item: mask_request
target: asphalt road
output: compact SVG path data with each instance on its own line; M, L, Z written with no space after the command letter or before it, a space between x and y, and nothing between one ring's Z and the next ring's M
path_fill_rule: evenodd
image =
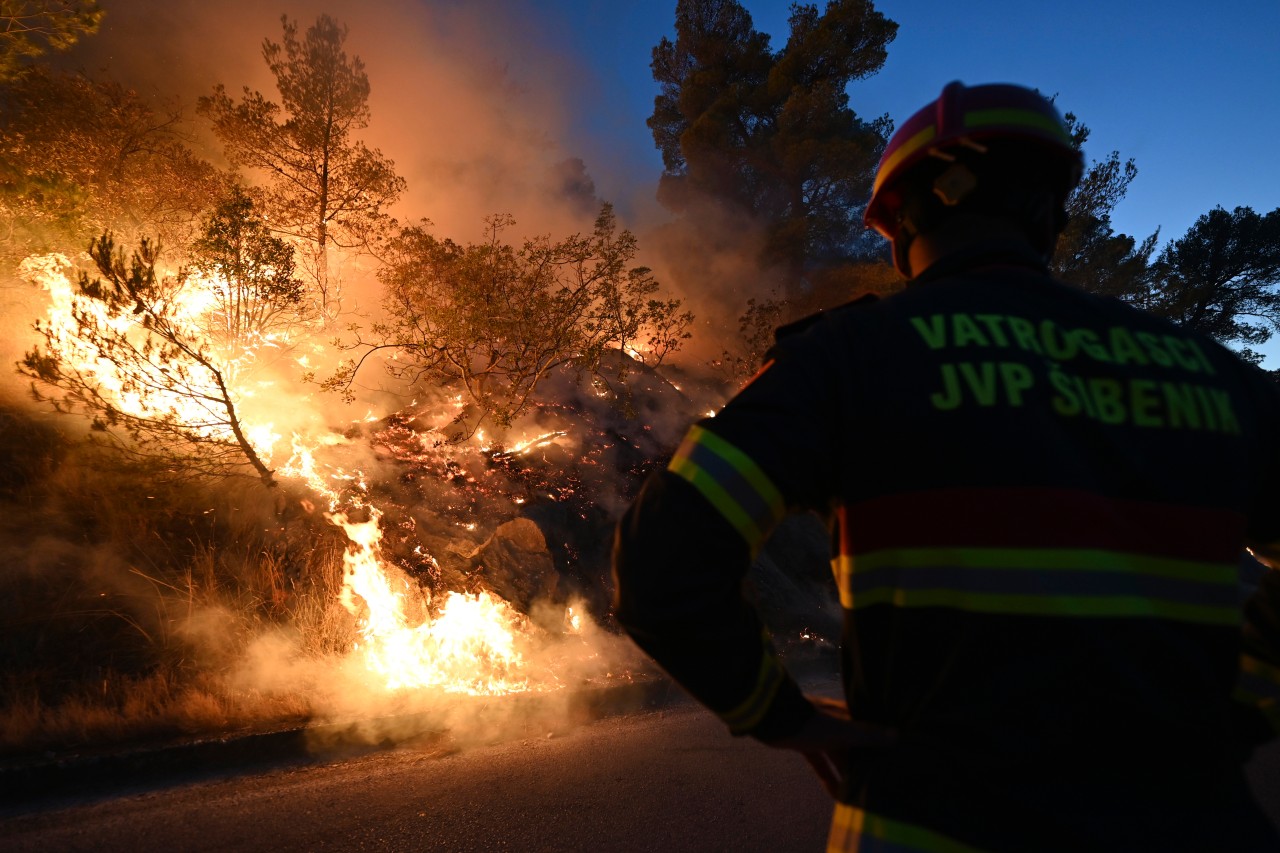
M292 767L220 780L185 783L159 790L56 805L0 819L0 851L201 851L206 850L625 851L816 851L822 849L830 803L799 757L729 737L711 715L686 703L665 710L604 719L562 733L456 751L432 747L399 749L328 764ZM1257 756L1251 770L1256 788L1280 826L1280 749L1278 745Z
M604 719L558 734L442 754L432 749L403 748L327 765L299 767L55 808L0 820L0 851L201 851L206 850L625 851L777 851L822 849L831 803L799 757L728 736L719 722L693 705L683 704L662 711Z

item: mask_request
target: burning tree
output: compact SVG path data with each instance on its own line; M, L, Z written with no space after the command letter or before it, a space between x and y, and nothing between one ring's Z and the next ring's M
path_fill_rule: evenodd
M503 241L503 231L515 223L509 215L488 218L488 237L483 243L465 245L432 236L422 226L405 228L394 242L381 278L387 289L385 306L391 320L372 327L372 339L355 343L366 351L325 383L330 388L347 389L366 358L382 349L395 352L387 366L393 376L413 383L428 378L463 390L476 409L462 435L471 436L487 417L504 427L526 409L539 382L562 365L591 373L599 383L608 383L601 369L607 353L615 352L653 367L690 337L691 312L680 312L681 300L659 298L659 285L648 268L630 265L638 249L634 235L626 229L619 233L612 206L605 204L590 235L576 234L554 242L547 236L530 238L518 249Z
M182 469L225 475L249 465L266 485L274 485L274 478L252 443L228 380L232 365L212 354L183 298L192 281L185 276L160 276L156 269L160 248L145 238L128 259L109 233L94 241L88 250L101 277L79 272L77 292L62 294L69 302L65 321L36 322L45 345L30 350L19 364L19 371L33 379L32 394L61 411L90 414L95 432L117 438L120 430L134 441L116 441L120 450L140 456L180 461ZM46 394L40 385L57 392Z
M82 36L97 33L103 13L96 0L3 0L0 4L0 80L13 75L21 66L23 60L39 56L50 50L66 50Z
M198 103L198 112L210 118L232 164L268 175L267 202L272 228L311 247L309 262L318 291L319 306L330 319L339 307L339 289L330 281L328 255L330 247L365 249L382 234L389 220L383 211L403 193L405 182L394 172L394 163L353 136L369 124L369 81L359 57L348 57L342 47L348 31L327 15L321 15L299 41L297 24L283 16L283 44L264 40L263 57L276 79L280 104L246 88L239 104L232 100L222 85Z
M291 329L308 318L304 285L295 276L294 251L285 241L272 235L249 195L236 186L205 220L202 234L194 244L192 269L204 283L212 300L212 307L205 315L201 325L209 340L218 345L228 358L265 345L278 345Z

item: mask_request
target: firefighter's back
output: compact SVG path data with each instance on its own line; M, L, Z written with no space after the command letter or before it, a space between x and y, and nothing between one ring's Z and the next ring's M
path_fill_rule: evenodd
M960 262L876 305L837 313L810 332L838 366L841 492L837 509L837 575L846 616L845 673L853 716L898 728L899 746L859 771L846 796L868 815L884 814L992 849L1212 849L1224 830L1267 837L1241 776L1229 702L1239 659L1240 603L1237 566L1255 495L1259 454L1277 418L1255 372L1219 346L1114 301L1091 296L1016 263Z

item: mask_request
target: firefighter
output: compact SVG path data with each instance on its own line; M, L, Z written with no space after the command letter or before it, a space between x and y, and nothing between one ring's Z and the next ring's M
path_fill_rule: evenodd
M1280 394L1263 374L1208 338L1051 278L1046 265L1065 220L1064 202L1081 177L1082 159L1054 106L1032 90L1005 84L967 87L956 81L896 130L884 152L864 220L892 242L895 266L911 280L902 292L881 300L863 299L781 329L763 368L718 415L694 424L665 470L652 476L618 526L614 550L618 619L636 642L735 733L803 753L836 799L830 850L1026 851L1275 850L1279 841L1246 787L1241 765L1252 744L1271 737L1280 723L1275 571L1243 606L1238 566L1246 545L1266 560L1280 554ZM841 657L845 703L807 697L782 665L755 610L741 596L743 575L776 524L790 511L815 511L828 520L844 628Z

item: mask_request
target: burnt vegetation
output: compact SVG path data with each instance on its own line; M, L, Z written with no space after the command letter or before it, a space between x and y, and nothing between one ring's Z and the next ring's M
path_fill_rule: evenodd
M360 138L372 121L369 78L338 20L282 21L280 41L265 38L260 49L276 91L216 88L193 104L145 98L107 76L55 71L45 56L95 32L102 13L96 3L26 2L0 29L0 263L26 329L12 358L36 405L11 392L0 405L0 679L0 751L19 752L98 741L232 728L318 713L302 691L272 693L240 677L246 656L266 636L306 662L346 655L359 641L362 615L351 610L343 557L353 546L328 513L382 518L381 558L396 572L397 590L432 602L449 591L493 592L530 614L542 603L580 602L607 627L611 527L646 475L668 457L689 422L715 408L761 361L778 323L865 293L901 287L879 241L861 230L861 211L892 123L856 113L857 82L880 71L898 28L865 0L794 6L788 38L778 50L734 0L680 0L672 37L655 46L651 69L661 91L648 124L666 167L655 192L676 218L651 235L674 281L658 281L639 239L598 199L581 160L567 161L581 227L525 237L509 214L490 217L484 237L470 242L392 219L390 208L409 188L392 160ZM1054 262L1057 274L1078 285L1127 300L1239 347L1245 359L1280 326L1280 212L1214 208L1168 245L1115 233L1109 218L1138 173L1115 152L1093 160L1069 204L1071 219ZM796 521L775 538L750 578L783 644L820 645L835 632L822 533ZM672 289L698 294L724 256L747 259L704 327ZM359 274L377 282L381 305L356 315L346 289ZM706 327L714 364L681 357L694 329ZM1076 143L1085 144L1089 129L1069 116ZM539 630L563 631L543 614Z

